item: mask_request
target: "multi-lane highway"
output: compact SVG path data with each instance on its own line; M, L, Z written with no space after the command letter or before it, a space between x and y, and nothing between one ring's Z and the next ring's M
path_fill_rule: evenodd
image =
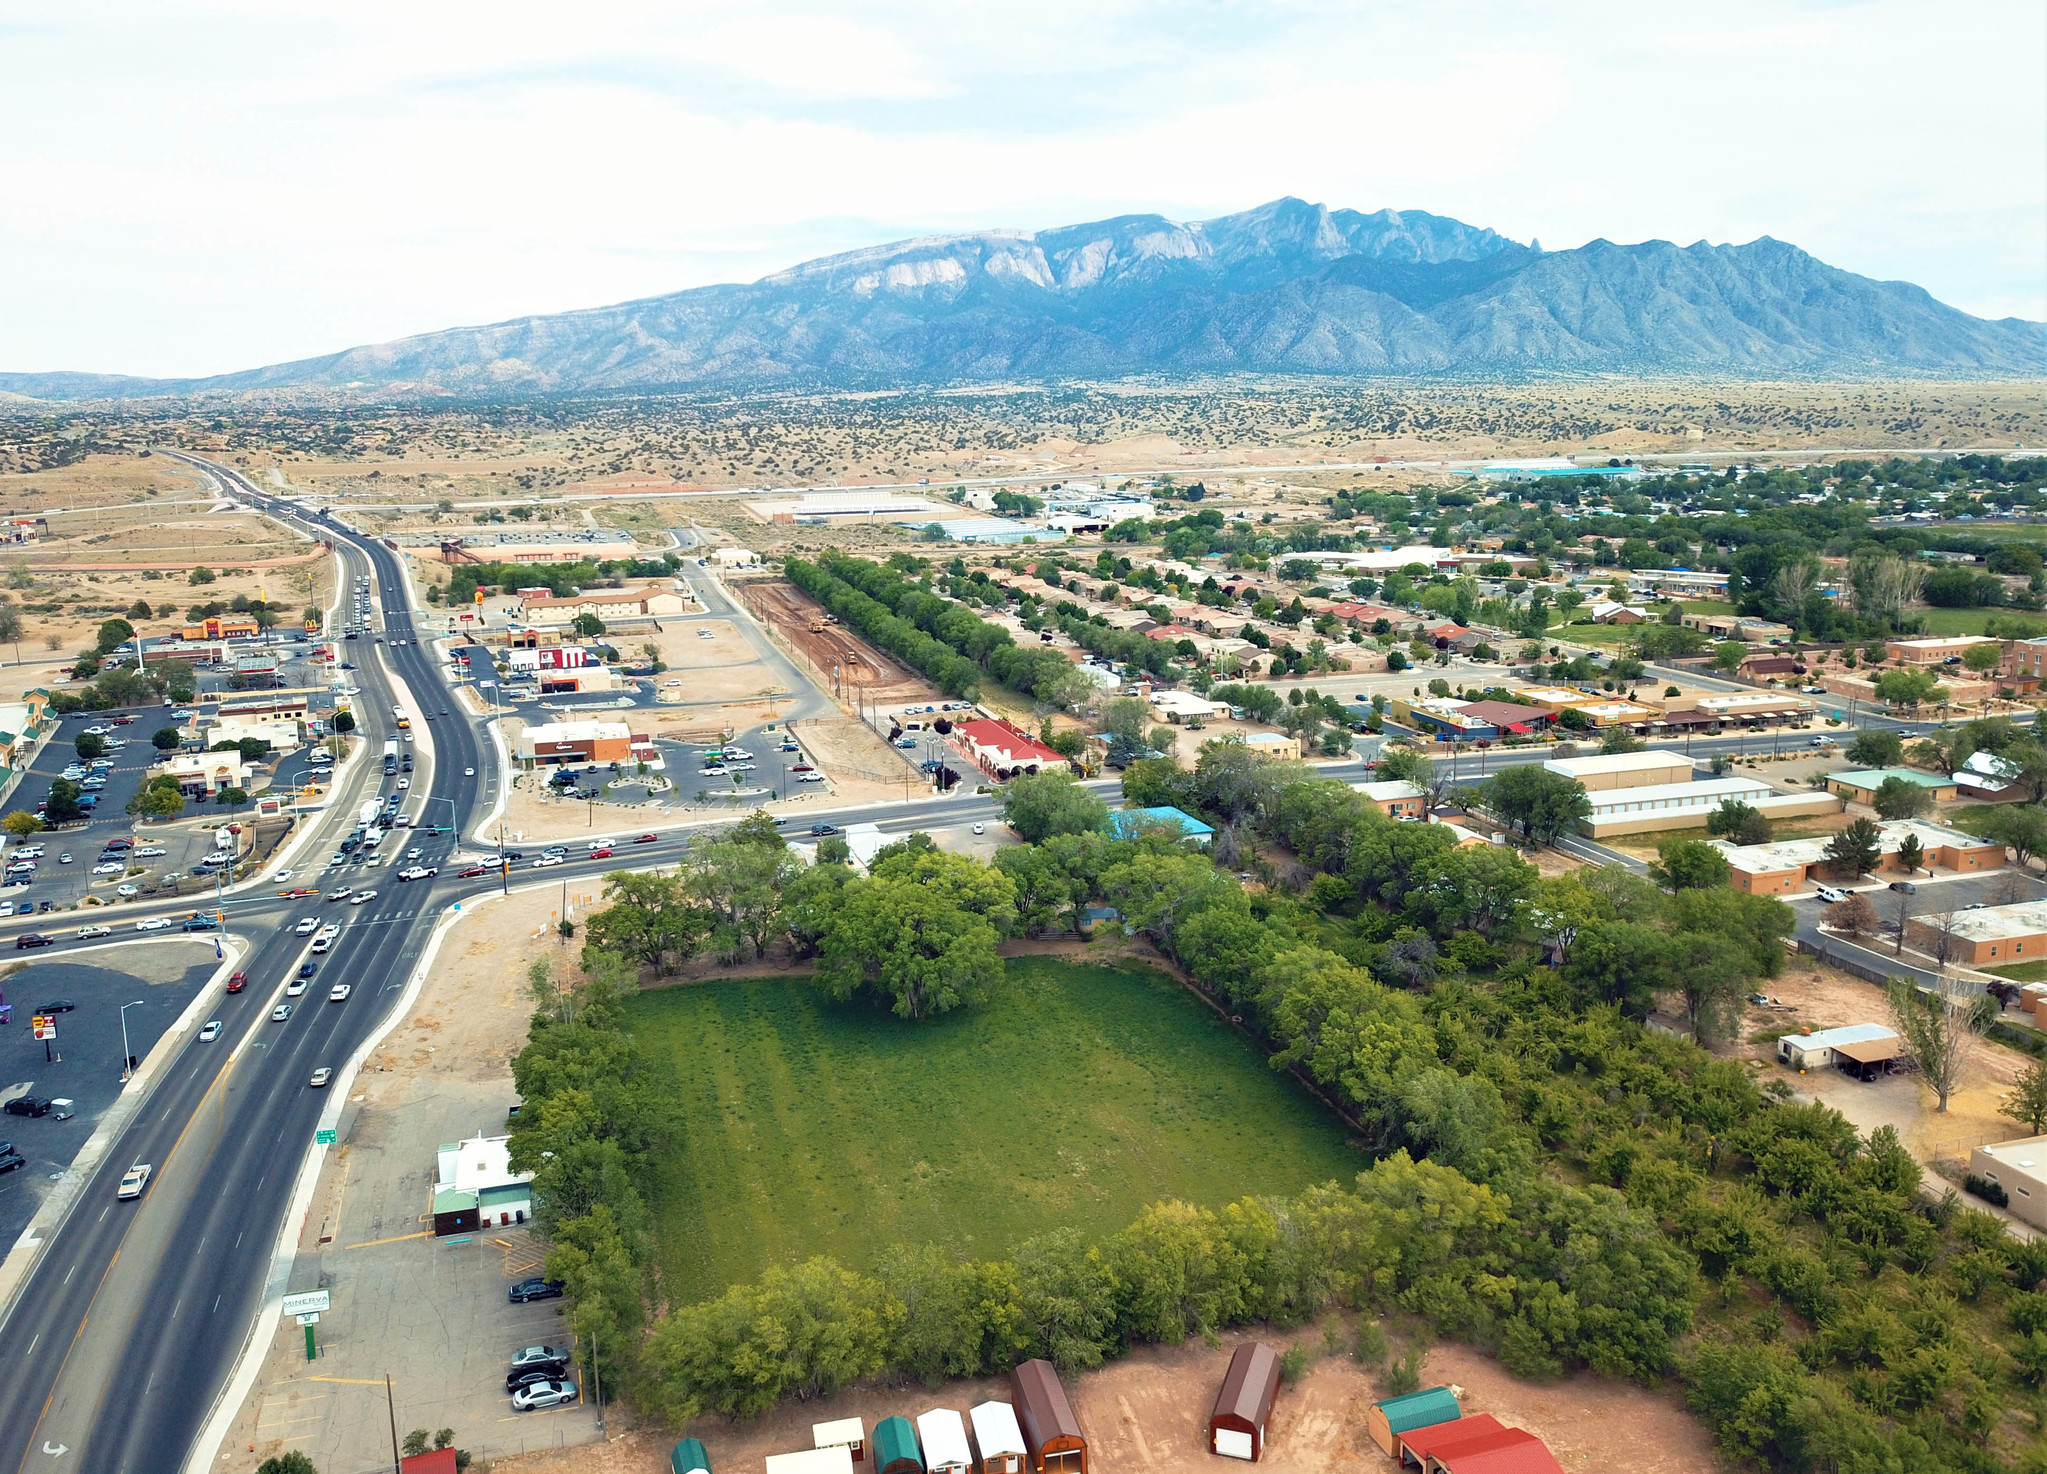
M247 883L228 896L229 930L246 943L247 992L221 997L212 1009L228 1030L210 1045L185 1035L168 1039L148 1092L46 1238L0 1329L0 1470L76 1468L98 1474L154 1474L184 1466L278 1282L278 1240L329 1093L308 1084L316 1067L341 1068L391 1014L445 905L498 885L496 878L461 880L450 866L432 883L400 884L391 863L348 880L380 891L364 906L279 898L271 888ZM393 732L392 707L409 708L418 763L405 807L417 824L453 827L436 860L475 832L505 783L494 746L451 697L439 655L416 637L400 563L386 547L325 522L307 523L296 506L263 492L224 467L203 465L231 494L340 547L344 601L358 577L371 578L379 630L350 643L363 753L345 769L295 862L302 874L319 870L365 797L392 789L372 755ZM961 793L905 803L807 811L795 825L875 820L891 831L993 819L997 798ZM308 913L342 924L339 938L302 998L282 996L312 942L290 923ZM576 860L545 872L546 882L595 877L621 863L651 863L680 853L684 831L670 825L657 845L633 846L613 862ZM1460 781L1545 754L1534 748L1454 759ZM119 1176L138 1161L156 1168L139 1202L116 1201ZM1695 755L1758 747L1756 737L1699 740ZM1331 766L1332 777L1363 777L1362 764ZM347 1001L328 1002L330 984L353 984ZM272 1007L287 1000L296 1005L287 1021L271 1021ZM0 938L32 925L0 921Z

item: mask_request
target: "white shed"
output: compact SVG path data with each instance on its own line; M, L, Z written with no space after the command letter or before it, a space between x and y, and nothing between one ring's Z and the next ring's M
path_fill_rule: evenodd
M853 1466L851 1453L844 1444L829 1447L767 1456L765 1462L766 1474L852 1474Z
M813 1423L813 1440L815 1449L824 1449L837 1446L846 1447L855 1463L865 1459L866 1433L864 1421L857 1417Z
M916 1423L920 1442L923 1449L927 1474L974 1474L972 1458L963 1421L956 1411L942 1408L928 1411L918 1416Z
M1007 1402L989 1401L971 1408L969 1415L979 1456L978 1474L1021 1474L1025 1466L1025 1445L1013 1406Z

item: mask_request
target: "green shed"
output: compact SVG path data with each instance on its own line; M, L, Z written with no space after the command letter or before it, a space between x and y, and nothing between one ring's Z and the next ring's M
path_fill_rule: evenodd
M701 1441L693 1437L683 1439L676 1444L671 1455L671 1474L710 1474L710 1467L706 1451Z
M876 1425L870 1445L874 1453L874 1474L926 1474L920 1446L913 1425L905 1418L898 1415L883 1419Z
M1373 1404L1368 1417L1368 1431L1377 1445L1390 1456L1400 1457L1399 1438L1403 1433L1457 1419L1462 1415L1455 1393L1445 1386L1438 1386Z

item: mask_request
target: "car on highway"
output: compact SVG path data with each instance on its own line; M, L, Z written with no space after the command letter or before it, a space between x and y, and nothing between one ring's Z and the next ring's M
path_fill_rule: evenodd
M458 878L476 878L481 877L488 873L486 867L478 864L461 869L458 873Z
M350 903L354 905L362 905L376 898L379 892L374 889L367 889L355 893L350 899Z
M282 1002L274 1007L270 1016L272 1021L286 1021L292 1016L293 1006L290 1002Z
M230 994L237 993L245 990L248 980L248 976L246 970L238 970L230 976L225 991Z
M139 1198L143 1193L153 1171L153 1164L134 1164L123 1176L117 1189L117 1200L127 1200Z
M88 940L112 936L112 927L102 924L91 924L77 929L76 935L79 940Z
M293 929L296 935L310 935L319 929L320 923L316 917L305 917L300 919Z
M310 948L311 953L322 954L330 952L335 938L323 932L316 937Z
M211 917L195 915L186 918L179 929L184 932L203 932L212 931L218 929L218 923Z
M463 774L464 777L473 777L475 773L474 767L464 767Z
M16 937L15 946L17 950L38 948L52 945L57 941L55 937L50 935L29 933Z
M346 1000L352 992L352 985L344 982L336 984L330 989L329 1002L341 1002Z
M838 833L837 827L828 823L819 823L811 826L810 831L811 835L820 837L834 835Z
M324 900L330 903L348 898L352 893L349 887L343 886L326 893Z
M607 847L590 850L588 858L595 859L612 858L614 853L612 849Z
M323 1066L315 1069L311 1074L309 1081L309 1088L322 1088L329 1084L332 1077L332 1068Z
M659 841L659 836L652 833L646 833L637 837L632 843L639 844L654 843Z
M7 1114L24 1117L37 1118L49 1115L53 1108L53 1102L47 1099L25 1094L8 1101L2 1108Z
M575 1385L567 1380L546 1379L522 1387L512 1395L512 1405L516 1411L540 1410L572 1402L577 1396Z
M549 868L562 865L564 862L563 857L544 855L533 862L532 868Z
M221 1020L215 1019L207 1022L202 1028L198 1036L199 1042L213 1042L220 1037L224 1026Z
M319 895L319 888L309 887L298 887L282 893L283 897L289 899L308 898Z
M309 977L301 975L294 977L288 981L285 991L287 997L297 997L302 995L306 992L309 985Z
M434 877L438 874L438 867L431 867L414 865L401 870L398 874L398 879L403 882L422 880Z
M400 777L397 782L397 789L401 791L405 791L409 790L409 778Z

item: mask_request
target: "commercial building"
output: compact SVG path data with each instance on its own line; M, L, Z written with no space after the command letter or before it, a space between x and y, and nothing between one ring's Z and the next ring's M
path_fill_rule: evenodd
M1953 912L1928 911L1907 920L1907 943L1923 953L1939 956L1944 949L1947 960L1970 966L2024 963L2047 958L2047 901L2034 901Z
M2036 1136L1975 1147L1971 1153L1970 1174L1997 1184L2006 1191L2009 1211L2034 1228L2047 1229L2047 1136Z
M1240 740L1254 751L1276 760L1296 761L1302 758L1303 752L1300 737L1276 732L1254 731L1243 735Z
M1152 692L1150 704L1153 715L1157 720L1176 724L1189 719L1205 721L1229 710L1225 703L1215 702L1188 692L1170 690Z
M1253 1462L1259 1461L1264 1450L1267 1424L1281 1384L1279 1354L1261 1343L1250 1342L1239 1345L1232 1357L1210 1413L1207 1432L1212 1453Z
M1460 701L1449 698L1426 698L1412 701L1396 697L1389 705L1395 722L1453 741L1493 741L1509 736L1526 736L1542 732L1554 721L1556 713L1548 708L1493 700Z
M687 588L670 583L615 590L590 590L567 596L521 595L515 612L522 618L538 625L568 625L584 614L603 621L683 615L695 607Z
M1947 802L1957 798L1958 786L1952 776L1931 774L1907 768L1887 768L1874 770L1857 770L1827 775L1828 790L1847 800L1867 804L1871 803L1877 790L1888 780L1897 780L1925 789L1934 802Z
M843 522L926 522L947 514L955 508L920 497L885 491L808 492L797 496L746 503L746 511L760 521L773 524L821 525Z
M1691 783L1695 772L1691 759L1682 753L1659 748L1648 748L1641 751L1547 760L1542 765L1546 771L1577 781L1590 792L1614 789Z
M1378 807L1390 817L1419 819L1424 816L1428 795L1418 786L1403 780L1388 780L1379 782L1362 782L1353 784L1352 788Z
M200 622L183 627L181 637L188 641L215 641L256 638L260 633L260 627L254 617L241 615L206 616Z
M625 762L631 759L632 735L626 722L587 720L570 722L539 724L523 727L515 739L515 755L519 761L535 765Z
M1759 692L1704 695L1670 698L1665 711L1666 720L1689 712L1711 717L1717 722L1743 722L1762 724L1773 720L1781 722L1809 720L1815 713L1814 704L1803 697Z
M1937 667L1959 659L1970 649L1983 644L2000 645L2000 641L1988 636L1962 635L1950 637L1886 640L1884 649L1887 659L1902 665L1917 667Z
M1826 793L1779 793L1760 780L1743 776L1607 789L1590 792L1591 813L1580 830L1593 838L1670 829L1704 827L1714 812L1729 799L1751 805L1770 819L1840 812L1840 800Z
M992 718L960 723L954 733L970 758L985 770L1003 782L1016 775L1071 768L1067 759L1006 719Z
M1749 893L1779 895L1803 892L1815 880L1831 870L1825 854L1830 842L1825 836L1750 846L1739 846L1716 840L1732 867L1731 884ZM1899 870L1894 858L1907 836L1917 838L1922 852L1921 868L1976 874L2002 868L2005 858L2004 845L1919 819L1879 823L1879 869Z
M222 742L241 742L252 738L264 741L274 752L287 753L297 750L302 741L300 723L286 719L269 719L228 717L215 721L203 734L202 740L209 746Z
M432 1196L432 1229L437 1236L474 1231L481 1227L523 1224L532 1216L531 1173L513 1171L509 1162L509 1136L479 1136L439 1147Z
M252 765L245 762L234 752L177 753L172 755L155 771L168 773L176 779L180 790L189 796L212 797L224 788L232 787L247 790Z

